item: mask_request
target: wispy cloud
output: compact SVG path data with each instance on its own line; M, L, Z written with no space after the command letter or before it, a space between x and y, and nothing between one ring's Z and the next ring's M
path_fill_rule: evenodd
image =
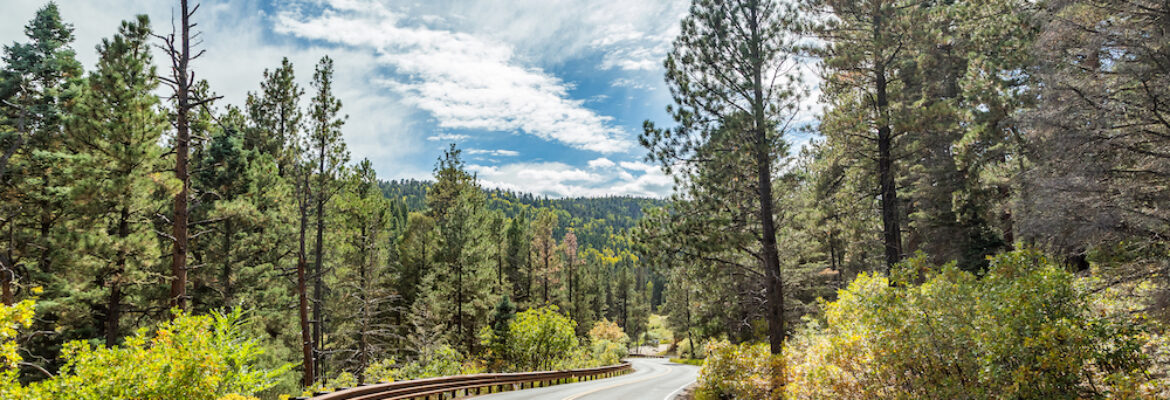
M621 87L642 90L651 90L653 87L649 84L645 82L633 79L627 78L619 78L611 82L611 87Z
M404 25L402 16L377 3L348 0L332 2L326 10L314 15L307 15L297 11L284 11L277 16L276 32L314 40L321 40L354 47L369 48L377 52L379 62L394 68L398 74L375 81L401 94L406 102L432 114L441 128L501 131L519 131L547 140L557 141L574 148L605 153L625 152L633 145L627 134L612 123L612 119L586 108L583 101L570 98L568 84L538 68L526 66L516 58L510 45L464 33Z
M468 135L456 134L441 134L437 135L433 135L426 138L429 141L445 141L449 142L456 141L454 142L467 140L469 137Z
M482 155L499 156L514 157L520 154L518 151L502 149L496 149L492 150L486 149L468 149L466 153L473 155Z

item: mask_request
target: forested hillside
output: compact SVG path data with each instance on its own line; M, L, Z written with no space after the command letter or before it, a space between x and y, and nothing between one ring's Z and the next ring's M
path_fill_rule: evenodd
M490 188L484 188L490 209L502 212L506 218L516 218L527 214L533 209L551 209L558 215L558 224L554 230L554 237L561 238L571 227L581 244L596 248L622 246L611 239L636 225L638 220L642 218L645 209L664 206L665 200L624 196L602 197L558 198L539 197L530 194ZM413 180L393 180L380 183L380 187L387 197L395 201L401 201L409 210L419 210L425 207L426 191L433 186L433 182Z
M484 187L459 144L444 145L428 180L387 180L369 159L355 159L342 134L361 118L339 94L338 67L328 54L311 66L284 59L263 70L237 105L224 99L207 79L201 56L233 45L201 41L198 5L179 0L168 24L129 14L93 49L74 49L76 30L52 1L30 16L21 39L3 47L0 81L0 399L279 399L365 384L474 373L560 370L618 364L634 346L662 344L677 361L703 366L692 394L697 399L1154 399L1170 398L1170 252L1170 3L1158 0L690 0L661 64L670 101L662 120L646 120L637 138L646 164L595 158L580 170L563 163L527 163L594 184L634 169L675 184L668 199L632 197L551 198ZM365 6L381 11L362 18L398 18L379 2L320 2L330 19ZM559 117L581 116L617 133L605 115L574 113L590 101L556 97ZM566 96L573 84L540 74L520 87ZM477 82L531 70L488 70L459 100L488 94ZM511 47L480 49L451 34L470 53L512 57ZM88 70L77 60L80 51L94 51L98 62ZM313 42L312 51L350 50ZM444 80L443 92L466 90Z

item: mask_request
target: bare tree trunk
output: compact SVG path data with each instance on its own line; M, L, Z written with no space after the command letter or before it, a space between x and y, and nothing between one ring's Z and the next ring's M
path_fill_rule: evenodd
M306 278L307 261L305 256L306 252L306 235L308 220L307 209L307 201L302 201L300 208L299 246L297 268L300 326L301 324L303 359L303 386L308 387L312 386L315 380L314 375L316 371L314 345L310 330L308 314L308 304Z
M180 191L174 196L174 213L172 221L173 230L172 234L173 246L171 271L172 277L170 295L170 307L186 310L187 258L188 246L188 200L190 185L190 179L188 170L190 141L188 113L192 106L189 95L192 82L188 69L191 58L190 50L190 18L194 10L188 11L188 0L180 0L180 36L177 50L172 36L168 45L172 62L172 72L176 103L175 176L181 183Z

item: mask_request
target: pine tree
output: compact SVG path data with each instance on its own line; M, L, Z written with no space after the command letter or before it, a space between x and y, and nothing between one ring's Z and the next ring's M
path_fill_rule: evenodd
M557 255L557 244L553 236L553 229L557 224L558 218L556 214L545 210L540 213L533 221L531 226L532 242L530 247L533 260L529 269L529 277L531 281L535 269L541 297L538 303L534 298L531 306L551 304L555 301L556 292L550 290L556 283L557 273L560 269L560 261Z
M396 285L401 298L400 307L409 307L417 302L425 288L422 285L423 278L432 272L436 249L434 220L429 216L420 212L412 212L408 215L406 226L397 240L399 263L398 279ZM400 318L398 325L404 324L405 320Z
M295 161L286 144L299 135L303 116L299 103L304 91L295 81L294 67L286 57L282 59L281 66L272 71L264 70L260 93L248 92L245 109L253 127L247 130L244 139L244 148L272 155L277 162L279 175L285 176Z
M814 32L830 43L819 54L825 58L825 94L830 106L822 122L821 130L829 139L850 143L854 151L876 161L871 170L876 179L877 192L881 203L882 230L887 269L900 261L904 253L901 227L904 211L899 208L897 182L899 173L896 161L905 154L905 141L900 139L907 133L905 129L895 130L910 125L910 101L902 91L905 86L898 78L910 64L905 61L912 56L910 31L915 19L911 17L918 9L909 1L895 0L840 1L832 0L816 0L805 3L808 15L831 15L828 23L815 27Z
M516 303L526 303L531 301L531 295L532 285L531 276L525 273L530 270L530 248L531 241L528 237L528 226L523 213L511 219L505 236L507 244L506 250L507 276L513 287L512 297Z
M343 239L339 243L342 262L337 271L337 289L331 305L336 309L338 324L334 332L341 342L334 346L333 351L343 353L342 366L356 374L359 383L365 383L364 371L372 363L387 357L389 352L386 346L393 337L393 326L388 320L397 296L390 291L393 279L387 263L392 205L377 188L377 177L369 160L363 159L346 178L345 189L337 199L339 221L335 229Z
M460 156L461 152L452 145L440 159L435 168L436 183L427 194L428 215L434 220L436 242L435 265L424 280L425 296L419 299L429 311L424 312L455 326L449 336L451 344L470 353L475 351L477 327L487 320L488 312L495 303L491 295L491 284L494 280L494 245L490 243L484 194L473 177L467 172Z
M309 160L315 169L316 185L313 191L316 211L316 234L314 250L314 288L313 292L314 336L319 349L325 347L326 320L324 298L326 289L324 283L326 270L323 265L324 261L324 240L326 217L326 205L337 190L336 176L340 169L349 159L349 154L341 135L341 129L347 117L338 115L342 105L333 93L333 60L327 56L319 61L314 72L312 86L317 91L310 101L309 112L310 125L309 132ZM326 364L318 354L319 376L326 377Z
M4 46L3 68L0 72L0 113L5 117L0 129L0 200L3 216L0 220L0 230L5 232L6 250L0 253L0 296L5 304L12 304L18 289L13 283L24 280L28 287L43 286L50 297L57 294L58 286L49 281L54 279L53 263L64 257L54 242L58 225L64 217L64 197L52 194L66 189L67 183L60 166L63 158L61 143L66 106L74 96L83 71L70 44L73 40L73 26L62 21L56 4L51 2L39 10L23 31L30 42ZM42 319L51 319L52 310L47 310Z
M161 114L159 100L152 92L158 85L151 55L149 19L143 15L135 21L124 21L113 39L104 39L98 47L99 59L96 71L90 74L86 87L71 117L66 144L81 156L77 158L82 176L73 186L74 202L82 211L84 225L78 250L93 268L95 290L102 292L102 302L93 306L104 323L102 330L107 345L117 344L123 334L121 322L133 290L151 281L153 261L159 257L159 248L151 221L157 206L151 195L161 189L157 169L162 150L158 143L166 125L165 116Z
M719 210L729 203L734 207L732 218L736 220L753 219L752 225L758 225L756 250L753 255L762 264L766 288L769 337L772 353L780 354L785 335L783 282L776 240L777 229L775 199L773 193L773 174L786 156L784 137L798 113L798 106L804 91L794 71L796 64L792 40L786 33L791 28L794 12L773 1L749 0L727 1L702 0L694 2L665 62L667 81L671 88L675 105L667 109L679 127L672 129L659 129L647 120L640 142L651 151L648 158L659 162L670 172L679 163L687 166L680 169L698 174L723 174L724 179L710 179L687 188L687 196L716 198L720 195L747 189L752 196L742 198L747 202L723 199L713 209Z

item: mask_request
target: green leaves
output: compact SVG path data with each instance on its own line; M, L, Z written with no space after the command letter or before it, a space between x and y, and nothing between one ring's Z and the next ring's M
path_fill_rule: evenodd
M28 385L16 399L60 399L97 400L101 399L150 400L178 399L209 400L232 394L251 395L274 385L277 379L292 368L291 363L271 370L257 369L255 365L262 353L257 340L246 337L243 327L245 323L243 311L238 308L226 313L214 313L210 316L178 315L174 320L162 323L153 331L141 329L121 346L94 346L85 342L71 342L61 351L65 364L56 377Z
M547 370L568 355L578 344L575 334L576 322L559 313L559 309L553 305L531 309L517 314L516 318L510 325L511 339L513 343L513 353L520 356L518 360L520 368L527 370Z
M1140 350L1147 328L1125 315L1091 313L1089 293L1078 288L1077 278L1036 251L1009 252L992 258L987 274L980 279L949 264L928 273L929 277L920 285L905 283L893 286L881 275L862 274L838 295L837 301L825 304L824 327L815 322L789 341L787 378L789 399L834 398L851 399L906 398L1111 398L1117 393L1138 389L1150 382L1143 372L1149 362ZM902 265L913 269L923 258Z

